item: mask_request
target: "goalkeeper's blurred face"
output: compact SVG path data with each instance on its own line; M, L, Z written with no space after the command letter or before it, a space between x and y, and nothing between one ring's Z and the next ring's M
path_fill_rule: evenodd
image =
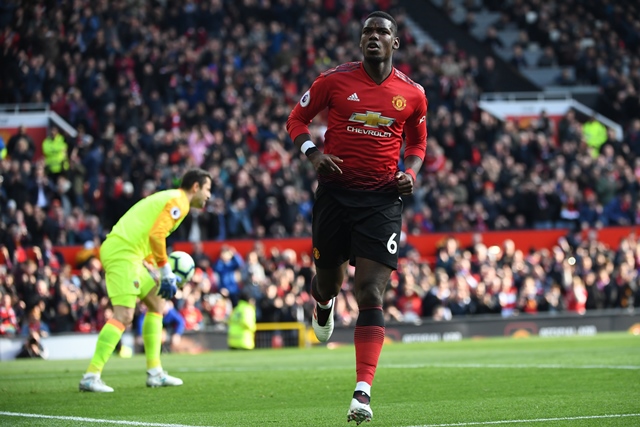
M193 194L190 204L191 207L204 208L204 207L211 196L211 180L207 178L203 185L198 184L200 183L195 183L192 188Z

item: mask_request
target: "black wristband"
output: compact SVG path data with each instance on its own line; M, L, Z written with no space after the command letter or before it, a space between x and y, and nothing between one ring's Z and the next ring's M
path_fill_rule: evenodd
M306 156L308 157L312 154L319 151L317 147L312 147L308 149L307 149L305 153Z

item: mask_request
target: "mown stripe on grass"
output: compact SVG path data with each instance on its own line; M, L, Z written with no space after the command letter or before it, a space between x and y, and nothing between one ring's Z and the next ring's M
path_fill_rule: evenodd
M628 417L640 417L640 413L636 414L612 414L588 416L564 417L550 418L510 420L493 421L473 422L448 423L444 424L434 424L410 426L407 427L458 427L473 426L496 425L505 424L528 423L540 423L560 421L590 420L595 419L627 418Z
M490 364L472 363L468 364L452 363L433 363L411 364L389 364L381 363L377 369L411 369L434 368L486 369L559 369L566 370L570 369L607 370L640 370L640 365L575 365L553 364ZM253 366L255 367L205 367L195 368L191 367L177 368L176 370L182 372L238 372L261 371L267 369L270 371L297 371L303 369L302 367L275 366L266 368L268 367ZM322 370L353 369L353 365L335 365L333 366L320 366L314 367L314 370Z
M66 421L76 421L84 423L110 424L145 427L203 427L201 426L188 425L180 424L154 423L120 420L112 420L88 418L84 417L66 416L56 416L40 414L6 412L0 411L0 416L29 418L44 419L48 419Z
M474 363L470 364L448 363L435 363L431 364L400 364L380 365L381 368L405 369L426 368L478 368L483 369L487 368L498 369L549 369L560 369L564 370L571 369L595 369L630 370L640 370L640 365L573 365L551 364L478 364Z
M468 364L452 363L400 364L387 364L381 363L377 369L422 369L426 368L471 369L555 369L568 370L572 369L577 370L640 370L640 365L574 365L552 364L486 364L472 363ZM281 366L249 366L247 367L179 367L172 370L184 373L195 372L249 372L272 371L299 371L304 369L303 367ZM60 378L60 374L56 373L49 374L11 374L2 376L3 380L20 379L39 379L52 378L56 379ZM314 370L325 371L333 371L343 369L355 369L353 364L346 365L320 366L314 367ZM109 375L116 376L129 375L130 373L141 372L141 370L115 370L109 372Z

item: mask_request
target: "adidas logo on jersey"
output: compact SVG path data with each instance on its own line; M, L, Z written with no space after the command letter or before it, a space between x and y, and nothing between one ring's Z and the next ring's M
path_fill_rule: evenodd
M346 99L350 101L355 101L359 102L360 100L355 92L351 95Z

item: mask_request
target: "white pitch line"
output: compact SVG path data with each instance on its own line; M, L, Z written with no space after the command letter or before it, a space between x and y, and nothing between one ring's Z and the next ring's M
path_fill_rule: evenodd
M407 427L456 427L475 426L523 423L541 423L557 421L567 421L597 419L625 418L632 417L640 417L640 413L636 414L617 414L571 417L542 418L538 419L526 419L474 422L469 422L438 424L419 425ZM50 419L66 421L77 421L87 423L109 424L133 426L146 427L206 427L201 426L178 424L154 423L119 420L96 419L83 417L63 416L56 416L37 414L6 412L0 411L0 416L5 416L42 419Z
M473 426L496 425L504 424L527 423L541 423L559 421L570 421L579 420L600 419L622 418L629 417L640 417L640 413L636 414L618 414L602 415L588 416L566 417L548 418L532 419L510 420L496 421L474 422L449 423L445 424L434 424L410 426L407 427L458 427Z
M111 424L144 427L206 427L204 426L200 426L177 424L155 423L120 420L115 420L97 419L81 417L67 416L56 416L37 414L22 413L6 412L0 411L0 416L20 417L25 418L48 419L67 421L76 421L84 423Z

